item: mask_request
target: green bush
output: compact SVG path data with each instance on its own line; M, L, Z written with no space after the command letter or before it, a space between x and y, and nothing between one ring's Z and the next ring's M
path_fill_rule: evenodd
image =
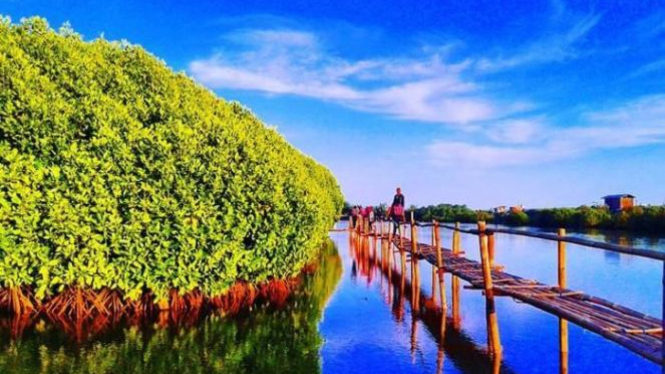
M487 219L492 218L468 208L466 205L440 204L435 206L434 205L419 207L414 210L414 216L417 221L427 221L436 220L442 222L453 222L474 223L481 219Z
M131 300L150 290L161 301L172 288L184 293L197 288L209 296L219 295L237 280L256 282L293 275L313 256L344 203L335 177L326 169L288 144L278 133L265 127L252 113L235 103L226 103L181 73L173 73L166 65L136 45L99 39L87 42L67 27L54 32L42 18L32 18L15 25L5 18L0 21L0 280L5 287L32 286L40 299L71 286L118 289Z
M529 224L529 217L525 212L521 211L515 212L511 211L505 215L506 224L513 226L524 226Z

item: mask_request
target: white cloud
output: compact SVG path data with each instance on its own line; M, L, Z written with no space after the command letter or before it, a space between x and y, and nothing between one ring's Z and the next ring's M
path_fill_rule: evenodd
M208 59L190 62L189 71L195 79L214 89L220 88L250 90L274 94L289 94L331 101L359 110L383 114L402 119L453 124L464 124L498 118L525 109L514 103L505 104L489 98L479 84L463 77L472 62L447 63L440 53L416 58L393 58L350 61L335 57L325 52L315 34L291 30L240 30L227 35L227 39L245 48L238 52L221 52Z
M310 48L317 48L317 38L311 33L292 30L262 30L246 29L244 30L237 30L226 35L226 39L235 43L253 45L269 45L281 47L286 46Z
M494 58L483 58L477 61L477 67L480 71L493 72L500 70L513 68L524 65L542 63L559 62L577 58L581 54L576 47L583 42L587 35L598 23L601 17L598 15L591 14L584 17L573 24L567 29L549 34L523 48L515 53Z
M427 149L435 164L448 165L456 165L466 167L470 166L484 168L502 166L520 165L530 163L536 163L547 161L550 157L546 153L540 152L536 147L517 147L486 145L482 145L471 143L451 141L437 141L429 145Z
M491 125L486 132L487 137L491 140L498 143L517 144L525 144L532 143L541 139L544 135L546 129L542 118L530 118L526 119L508 119Z
M610 110L587 112L582 117L585 125L565 128L557 128L545 125L542 119L519 120L502 122L503 126L496 125L486 131L487 138L494 143L481 144L477 142L451 141L435 141L428 146L428 152L433 163L447 165L461 165L481 167L497 167L536 164L575 157L596 151L659 144L665 144L665 95L651 95L629 102Z

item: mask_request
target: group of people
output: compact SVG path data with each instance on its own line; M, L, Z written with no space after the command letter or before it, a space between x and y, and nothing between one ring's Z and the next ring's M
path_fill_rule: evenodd
M400 187L397 187L392 203L388 208L385 214L393 223L393 235L397 235L398 228L400 223L405 221L405 199ZM377 218L385 218L383 217L377 217L372 206L368 206L364 207L360 206L353 206L350 213L351 227L356 227L357 222L361 218L369 223L369 230L373 231L373 226Z

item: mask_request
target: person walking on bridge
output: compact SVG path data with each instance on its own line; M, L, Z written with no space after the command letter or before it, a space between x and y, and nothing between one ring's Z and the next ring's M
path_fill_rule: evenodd
M404 221L405 217L404 207L405 205L405 198L401 191L401 187L397 187L390 209L389 215L394 225L393 231L393 235L397 234L400 223Z

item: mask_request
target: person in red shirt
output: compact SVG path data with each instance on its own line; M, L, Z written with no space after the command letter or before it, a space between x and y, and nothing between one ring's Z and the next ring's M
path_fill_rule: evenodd
M398 230L399 224L405 220L404 205L405 207L405 198L401 191L401 187L397 187L396 192L394 196L393 201L389 209L389 215L394 225L393 231L393 235L396 235Z

